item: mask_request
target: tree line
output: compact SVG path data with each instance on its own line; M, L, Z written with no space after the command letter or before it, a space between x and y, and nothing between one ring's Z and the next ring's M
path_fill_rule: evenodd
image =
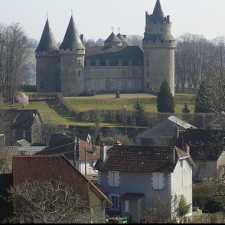
M19 23L14 23L10 25L5 25L2 23L0 23L0 91L1 95L9 100L13 101L14 97L14 93L18 90L18 86L21 82L22 75L26 73L29 69L29 65L28 60L30 56L29 50L30 46L28 37L26 36L25 32L19 25Z

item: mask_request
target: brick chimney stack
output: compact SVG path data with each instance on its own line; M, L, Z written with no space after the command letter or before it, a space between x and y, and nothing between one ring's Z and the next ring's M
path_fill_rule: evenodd
M184 151L188 154L190 154L190 146L187 144L185 144L184 149Z

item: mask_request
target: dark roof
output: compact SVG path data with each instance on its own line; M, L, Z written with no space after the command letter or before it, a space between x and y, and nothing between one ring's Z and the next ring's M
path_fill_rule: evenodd
M220 156L223 151L225 143L224 140L225 135L225 131L219 130L214 130L194 129L187 129L187 130L180 133L179 137L174 140L174 145L180 148L182 148L182 144L188 144L190 148L190 154L193 160L217 160Z
M68 160L73 160L74 158L74 138L67 136L67 137L48 147L34 154L37 155L59 155L63 154ZM90 144L86 142L81 139L78 140L78 144L76 147L76 153L78 154L79 151L79 156L78 160L85 160L85 146L87 150L86 155L86 159L89 160L93 159L98 159L100 156L100 149L96 147L95 146L95 151L93 154L93 146Z
M72 15L68 26L62 43L60 47L60 49L85 49L85 48L81 40L74 21L73 18L73 17Z
M160 0L157 0L153 13L150 18L150 21L153 22L162 22L165 17L164 18L164 13L163 13L161 5Z
M143 197L145 194L137 193L126 193L120 197L121 199L136 200L137 200Z
M37 115L39 116L41 121L42 121L38 110L16 110L10 109L12 110L7 110L6 115L4 118L6 122L8 122L13 126L32 126L35 118Z
M107 151L107 157L104 163L101 163L99 160L96 164L95 168L98 170L104 170L108 171L109 170L114 171L112 170L123 171L132 171L136 172L140 171L147 172L172 172L175 166L178 159L182 157L189 156L186 152L183 151L178 148L162 146L127 146L119 145L113 147ZM175 155L175 163L173 164L170 162L173 150Z
M48 19L47 19L42 35L38 46L36 50L37 51L54 51L58 50L59 52L59 49L57 45L53 34L49 25Z
M59 141L60 141L68 136L72 137L73 139L74 135L74 134L53 134L53 132L50 136L49 145L50 146L58 142ZM85 141L86 143L88 136L88 134L75 134L76 138L77 137Z
M110 35L104 42L111 43L119 43L122 41L112 32Z
M89 61L90 66L94 66L97 58L99 61L99 65L101 66L105 66L106 60L107 58L110 62L110 66L117 66L119 60L122 60L122 65L124 66L128 65L128 62L131 58L132 62L132 65L138 65L139 62L141 67L143 64L143 52L140 48L139 46L115 46L111 47L103 46L105 47L99 46L91 46L86 48L86 56L85 61L87 67L87 61Z
M124 36L119 33L118 32L117 36L122 42L122 46L130 46L133 44L130 44Z

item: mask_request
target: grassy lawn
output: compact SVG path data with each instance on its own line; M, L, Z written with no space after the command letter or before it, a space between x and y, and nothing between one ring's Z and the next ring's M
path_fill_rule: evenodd
M124 110L124 105L126 105L126 110L133 110L133 105L137 100L137 96L132 98L132 95L125 95L121 98L115 98L115 95L97 96L97 95L93 97L65 97L65 99L75 110L80 111L86 111L94 109L120 110ZM53 101L32 101L23 109L38 109L44 121L51 119L51 122L54 123L68 125L87 126L91 126L95 123L85 122L81 122L77 121L72 117L65 113L60 106ZM184 106L185 101L193 114L194 110L194 95L176 94L174 100L175 98L175 112L180 113ZM142 96L138 96L139 100L144 107L146 112L157 112L156 100L156 96L147 97L144 95ZM22 107L17 103L13 104L5 103L6 104L1 103L0 107L4 108L13 109L18 109ZM119 124L103 123L100 125L109 127L118 126L124 126L124 124Z

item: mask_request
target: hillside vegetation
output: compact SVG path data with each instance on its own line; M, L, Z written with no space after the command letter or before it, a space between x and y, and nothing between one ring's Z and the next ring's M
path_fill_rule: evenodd
M98 95L90 97L65 97L65 100L77 111L100 110L124 110L124 105L126 105L126 110L131 111L133 110L133 106L138 97L140 102L144 107L146 112L157 112L156 100L156 96L144 94L121 94L121 98L115 98L115 95L111 94L107 95ZM32 101L23 109L38 109L44 122L49 122L57 124L70 125L87 126L91 126L95 123L87 122L80 122L70 116L61 108L59 104L52 100L50 101ZM185 101L193 114L194 110L194 95L176 94L175 97L175 112L180 113L184 106ZM17 103L11 104L7 103L3 104L2 102L2 107L10 109L18 109L22 107ZM109 127L118 126L124 126L124 124L103 123L100 125Z

